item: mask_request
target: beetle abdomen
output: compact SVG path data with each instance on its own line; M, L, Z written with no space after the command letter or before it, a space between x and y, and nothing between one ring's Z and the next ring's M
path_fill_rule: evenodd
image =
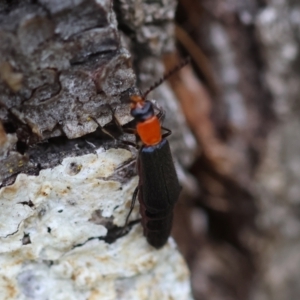
M140 208L140 212L142 216L142 220L143 232L149 244L158 249L162 247L166 243L171 232L172 227L173 213L173 209L166 211L162 213L152 214L147 211L143 202L139 196Z

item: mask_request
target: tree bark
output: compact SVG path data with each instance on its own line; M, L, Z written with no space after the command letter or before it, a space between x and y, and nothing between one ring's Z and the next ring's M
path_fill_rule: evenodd
M180 27L184 29L194 44L179 29L178 37L183 50L193 54L198 46L197 71L203 82L186 91L183 106L191 127L196 135L203 151L192 168L202 192L192 206L190 214L193 242L185 242L184 248L192 271L192 279L195 299L260 299L294 299L299 297L299 217L298 213L299 199L299 111L298 107L299 91L299 4L295 1L266 1L252 0L246 1L192 0L180 2L177 18ZM194 77L185 70L185 81L191 83ZM202 223L207 224L207 231L200 229ZM177 95L182 94L182 90L178 90Z
M135 164L138 151L123 141L133 141L134 136L121 133L119 128L131 120L129 104L125 101L131 93L137 92L136 79L140 88L148 86L162 75L163 67L160 61L163 53L174 50L173 35L173 19L176 2L172 1L150 3L139 1L116 1L113 6L111 1L82 0L74 1L25 1L0 2L0 118L2 125L0 129L1 160L0 175L1 180L0 259L0 299L171 299L192 299L187 268L172 239L159 251L148 245L142 234L141 225L133 222L139 218L137 205L131 217L129 227L124 227L133 192L137 184ZM194 151L195 143L174 101L174 97L167 85L162 85L155 93L169 103L168 114L175 110L172 128L175 133L175 158L182 164L188 165L193 160L181 158L179 153L190 153ZM190 147L180 142L184 131L191 139ZM176 130L180 125L183 131Z

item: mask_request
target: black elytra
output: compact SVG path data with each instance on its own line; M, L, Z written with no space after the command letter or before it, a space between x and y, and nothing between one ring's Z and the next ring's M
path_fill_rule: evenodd
M178 199L181 189L172 158L168 141L165 138L160 143L154 146L143 146L140 150L138 159L139 187L138 197L140 204L140 212L142 216L142 222L144 233L149 244L156 248L161 248L167 241L172 229L173 212L174 206Z

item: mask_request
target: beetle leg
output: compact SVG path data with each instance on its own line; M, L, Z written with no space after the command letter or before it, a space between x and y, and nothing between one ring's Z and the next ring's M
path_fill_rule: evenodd
M130 209L128 214L126 218L125 227L128 225L129 218L134 208L136 200L138 193L138 185L135 189L132 197Z
M163 138L165 138L172 134L172 131L164 127L161 127L162 129L166 131L167 132L163 134L162 137Z
M156 108L159 110L159 114L158 112L157 117L161 123L163 123L165 116L165 111L162 109Z
M116 138L108 131L100 125L96 118L95 118L91 116L88 117L90 118L98 125L102 132L106 134L112 138L114 140L116 140Z

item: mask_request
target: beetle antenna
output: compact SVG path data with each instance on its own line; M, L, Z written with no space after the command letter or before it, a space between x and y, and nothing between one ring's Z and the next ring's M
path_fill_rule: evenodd
M188 55L182 62L172 69L156 82L147 90L143 93L142 98L145 99L148 94L160 85L167 79L173 75L174 73L178 72L178 71L189 63L190 63L191 59Z

